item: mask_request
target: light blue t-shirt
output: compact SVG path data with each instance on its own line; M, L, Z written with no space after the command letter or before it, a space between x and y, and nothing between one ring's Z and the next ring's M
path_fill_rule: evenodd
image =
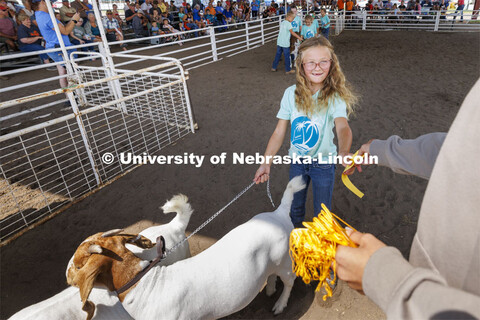
M313 25L318 31L319 27L319 23L317 19L314 19L312 23L312 27Z
M328 15L324 15L326 16L320 18L322 28L329 28L330 26L330 18L329 20Z
M304 113L299 111L295 105L295 94L296 84L286 89L283 96L280 109L276 117L284 120L290 120L291 124L291 133L289 154L292 158L294 154L301 156L309 156L317 160L320 153L323 161L328 161L329 154L333 157L337 155L337 148L333 142L334 136L333 130L334 126L334 119L341 117L348 119L347 114L347 107L345 101L340 98L336 98L331 102L327 108L323 108L320 112L317 112L309 117ZM316 101L319 91L311 97Z
M49 14L43 11L36 11L35 16L40 32L46 42L45 49L50 49L55 47L55 45L59 45L59 41L55 32L53 24ZM65 46L71 46L68 35L62 35ZM61 21L56 20L57 24Z
M302 23L301 18L298 16L297 15L291 23L293 31L298 33L300 29L300 27Z
M304 39L308 39L313 37L316 35L317 31L317 27L312 23L310 26L304 25L302 26L301 37L302 35Z
M285 20L283 20L280 25L279 36L278 34L277 43L278 46L286 48L286 47L290 47L290 39L291 33L290 35L290 30L292 30L292 25L289 21Z

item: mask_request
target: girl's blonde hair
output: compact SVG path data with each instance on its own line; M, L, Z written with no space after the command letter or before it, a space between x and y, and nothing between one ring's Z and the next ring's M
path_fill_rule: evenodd
M347 106L347 115L353 114L354 106L358 100L357 95L353 92L342 71L337 57L330 42L322 36L307 39L300 45L295 63L297 68L296 79L295 102L298 109L308 115L311 115L316 112L320 111L325 108L336 98L340 98L344 100ZM306 76L303 66L303 55L306 50L317 46L326 47L330 51L331 61L329 72L323 83L323 87L319 92L317 101L313 101L311 92L309 88L309 81Z

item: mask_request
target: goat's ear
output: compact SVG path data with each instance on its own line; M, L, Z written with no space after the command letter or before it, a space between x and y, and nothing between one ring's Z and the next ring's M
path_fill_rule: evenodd
M122 229L114 229L103 233L101 236L103 238L117 235L118 234L124 230Z
M133 244L141 248L145 249L149 249L155 246L151 241L143 236L139 235L124 235L125 240L126 238L126 243L128 243Z
M93 317L95 310L95 306L92 302L88 300L89 295L92 289L97 278L104 270L108 269L108 265L111 261L111 259L102 255L94 254L90 256L87 262L77 273L73 282L75 285L79 287L81 299L83 304L82 309L87 312L87 320L89 320Z

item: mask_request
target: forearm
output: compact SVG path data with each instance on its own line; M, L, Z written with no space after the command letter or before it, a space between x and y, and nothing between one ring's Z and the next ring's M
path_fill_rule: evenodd
M19 40L21 42L25 44L31 44L37 41L39 39L36 37L29 37L27 38L23 38Z
M369 153L378 157L378 164L384 166L391 168L394 172L411 175L415 175L425 179L429 179L438 154L447 134L445 133L430 133L411 140L403 140L397 136L392 136L385 140L373 140L369 149Z
M338 146L338 153L341 154L345 154L350 152L351 144L352 146L353 135L351 130L349 126L346 126L342 128L337 130Z
M275 130L269 140L266 150L264 154L266 157L269 156L275 156L279 150L283 143L285 136L288 124L288 120L280 120L277 125ZM269 164L271 163L266 163Z
M461 318L468 314L472 318L480 318L480 297L449 286L444 278L434 271L422 268L416 268L406 261L398 250L392 247L385 247L374 253L370 258L366 266L363 276L363 290L365 294L384 310L388 318L397 319L430 319L439 318L442 313L451 312L450 319L456 317ZM454 314L455 310L461 314Z
M300 40L302 40L302 38L296 34L296 33L291 30L290 31L291 35Z
M59 23L58 26L61 33L61 34L65 35L69 35L73 30L75 26L76 23L72 20L67 23L67 25L64 25Z

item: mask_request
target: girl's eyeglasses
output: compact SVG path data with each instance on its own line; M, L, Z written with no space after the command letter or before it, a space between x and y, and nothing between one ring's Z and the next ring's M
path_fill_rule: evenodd
M319 62L310 61L305 63L303 63L305 70L309 71L313 70L318 66L323 69L328 68L326 67L330 66L332 59L328 59L330 60L323 60Z

